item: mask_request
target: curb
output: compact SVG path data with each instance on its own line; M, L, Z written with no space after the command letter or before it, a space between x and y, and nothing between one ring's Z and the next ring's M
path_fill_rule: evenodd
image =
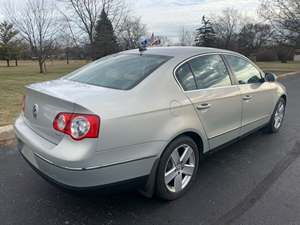
M7 125L9 126L0 127L0 145L9 145L15 143L15 138L14 129L12 125Z
M278 75L278 79L280 79L284 78L288 76L292 76L295 75L300 74L300 71L295 71L297 72L292 72L280 75L279 77Z

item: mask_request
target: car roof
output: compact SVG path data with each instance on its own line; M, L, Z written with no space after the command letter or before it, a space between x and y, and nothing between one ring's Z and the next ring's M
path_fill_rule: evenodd
M226 50L214 48L202 47L183 47L174 46L170 47L152 47L146 48L148 49L142 53L146 55L148 54L151 55L162 55L169 56L177 58L186 58L197 55L209 53L230 53L239 54L234 52ZM139 53L139 49L132 49L134 50L130 50L123 52L126 53Z

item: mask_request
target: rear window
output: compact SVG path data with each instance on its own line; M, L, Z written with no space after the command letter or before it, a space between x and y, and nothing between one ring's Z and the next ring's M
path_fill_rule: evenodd
M72 73L64 78L74 81L98 86L111 88L115 89L126 90L131 89L139 83L155 70L172 57L167 56L155 55L124 54L116 54L101 59L94 62Z

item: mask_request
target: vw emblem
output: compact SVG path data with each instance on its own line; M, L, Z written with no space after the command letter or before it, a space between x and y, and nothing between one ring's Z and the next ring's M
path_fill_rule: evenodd
M39 106L36 104L34 104L32 109L33 117L33 118L37 119L38 112L39 110Z

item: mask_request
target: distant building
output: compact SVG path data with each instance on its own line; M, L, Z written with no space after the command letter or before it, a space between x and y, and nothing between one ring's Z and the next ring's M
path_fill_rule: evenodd
M294 60L295 61L300 61L300 49L296 49L295 51Z

